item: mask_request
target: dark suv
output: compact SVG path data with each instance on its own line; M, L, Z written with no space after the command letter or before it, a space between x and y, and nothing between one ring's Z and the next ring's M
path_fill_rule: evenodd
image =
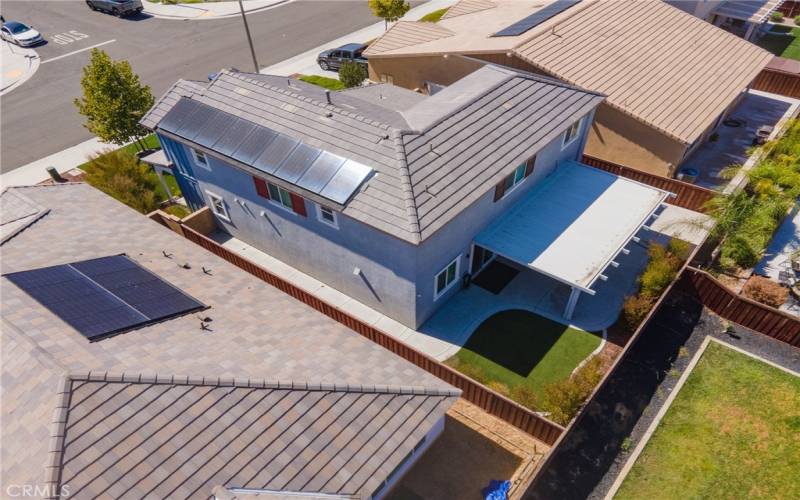
M323 70L338 70L344 62L351 61L367 66L367 58L362 55L367 46L363 44L351 43L342 46L338 48L326 50L318 55L317 62Z
M112 14L119 17L138 13L142 12L143 8L141 0L86 0L86 4L93 10L101 10Z

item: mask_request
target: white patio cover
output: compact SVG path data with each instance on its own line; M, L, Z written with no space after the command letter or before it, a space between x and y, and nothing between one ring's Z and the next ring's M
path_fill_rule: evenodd
M575 162L566 162L559 165L556 171L534 188L507 213L476 237L475 243L497 254L590 294L594 294L590 287L625 246L648 221L670 193Z

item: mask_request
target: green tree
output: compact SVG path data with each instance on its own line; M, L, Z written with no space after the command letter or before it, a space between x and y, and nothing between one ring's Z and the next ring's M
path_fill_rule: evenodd
M79 111L87 120L84 126L104 142L122 145L134 140L144 149L140 140L149 131L137 123L153 105L154 99L149 86L141 84L138 76L134 74L129 63L123 60L114 62L103 50L93 49L89 64L83 68L81 82L83 97L73 100Z
M341 66L339 70L339 79L345 88L350 88L360 86L367 77L367 71L363 65L352 61L346 61Z
M156 174L152 172L148 166L138 160L136 156L129 151L121 149L99 155L93 158L84 168L87 173L86 180L89 184L97 188L121 202L143 213L148 213L158 208L156 193L158 182Z
M410 9L410 5L404 0L369 0L368 3L370 8L376 16L384 19L386 28L388 30L388 23L397 21L407 13Z

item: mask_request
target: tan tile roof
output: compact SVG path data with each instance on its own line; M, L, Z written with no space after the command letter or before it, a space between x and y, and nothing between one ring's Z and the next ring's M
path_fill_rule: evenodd
M607 94L609 104L673 137L686 143L692 143L744 89L770 60L772 55L754 45L658 0L593 1L587 8L557 18L544 26L532 39L516 48L515 53L532 64L568 82Z
M496 7L496 4L488 0L461 0L449 8L442 17L441 19L447 19L471 13Z
M452 36L453 32L434 23L428 22L419 22L401 21L392 26L392 37L380 37L377 41L370 45L364 53L367 56L400 48Z
M66 437L73 444L65 448L65 457L76 457L63 468L77 484L89 484L89 473L102 474L100 483L129 484L129 478L140 478L150 488L163 478L172 484L185 479L199 487L198 478L182 469L158 469L150 475L115 463L130 446L139 457L162 443L161 438L139 431L127 439L128 423L117 429L111 423L123 415L152 427L160 422L153 409L169 410L160 399L144 408L149 396L161 390L201 391L208 383L235 385L214 391L254 389L241 384L281 382L288 392L309 394L306 398L345 396L361 402L369 390L392 395L400 388L433 413L443 415L454 388L334 321L83 183L9 189L3 195L14 192L51 211L2 245L4 273L122 253L175 286L211 307L201 314L212 318L209 331L200 329L200 316L191 313L92 344L4 277L0 279L2 303L2 450L2 484L43 484L49 451L63 450L63 442L49 437L58 434L56 424L67 418ZM125 386L122 399L100 398L92 391L83 392L58 412L60 381L84 378L90 373L134 376L139 381L128 385L105 380L98 395ZM393 442L381 451L380 468L371 469L377 476L398 463L407 443L415 441L417 430L397 427L397 433L387 433ZM219 440L187 458L203 461L244 445L220 435ZM210 416L243 413L246 405L224 411L204 400L197 403L207 410L199 417L211 425L221 425ZM287 435L303 440L303 427L294 427L281 437L287 446L296 446ZM180 375L186 382L176 389L158 384L165 378L171 382ZM362 468L352 476L368 490L371 485ZM413 409L394 396L388 397L401 413ZM196 440L177 436L188 447L202 445L205 434ZM323 452L332 457L332 449L351 452L354 440ZM348 434L355 430L346 418L335 423ZM183 412L175 421L187 425L194 412ZM78 443L94 443L92 436L100 440L87 451ZM426 407L442 395L444 406ZM322 456L320 452L309 456L308 467ZM220 404L237 400L227 395ZM206 496L217 483L207 485ZM239 427L234 423L218 431ZM84 463L84 472L73 464Z
M513 52L536 67L567 82L608 95L608 103L639 120L682 142L692 143L748 85L773 56L752 44L659 0L585 0L519 36L491 37L494 33L536 11L549 2L524 0L496 0L497 7L441 20L438 25L453 32L453 36L406 46L376 54L375 58L454 53L465 54ZM385 44L383 38L393 38L392 29L374 44Z

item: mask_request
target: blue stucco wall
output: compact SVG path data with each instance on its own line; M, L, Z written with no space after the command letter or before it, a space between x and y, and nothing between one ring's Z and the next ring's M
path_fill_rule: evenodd
M338 230L318 221L316 203L305 199L307 217L300 216L257 195L251 175L208 154L210 170L199 166L192 169L205 203L209 203L207 191L224 198L231 221L218 218L218 224L235 237L259 249L398 321L416 329L461 288L461 277L469 272L471 243L476 235L507 210L536 184L553 172L560 160L579 159L592 118L591 114L583 120L579 138L562 150L563 135L538 152L535 169L529 177L498 202L493 202L494 186L486 186L486 193L449 223L417 246L413 245L338 213ZM457 285L434 301L434 276L460 254L461 258ZM192 164L193 159L188 147L174 142L170 145L175 159ZM363 278L354 274L354 267L362 270Z
M251 175L207 154L211 170L196 166L193 172L208 205L208 191L223 198L229 212L230 222L217 218L218 225L235 237L259 249L404 324L413 324L415 320L415 302L414 281L416 264L414 246L338 213L338 230L318 220L316 203L305 199L307 217L301 216L257 195ZM186 157L193 161L187 146L182 146ZM356 267L362 270L362 276L353 274Z

